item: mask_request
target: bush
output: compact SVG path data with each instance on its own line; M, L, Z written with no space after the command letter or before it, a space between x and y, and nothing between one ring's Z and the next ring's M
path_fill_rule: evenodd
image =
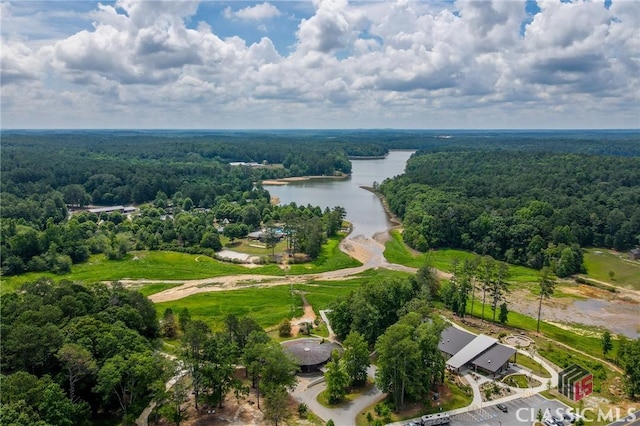
M291 324L289 320L285 319L280 324L278 328L280 338L281 337L290 337L292 329Z
M27 269L32 272L43 272L48 270L48 266L46 260L41 256L34 256L27 264Z
M66 255L55 255L50 259L51 266L50 268L51 272L58 274L65 274L71 272L72 262L70 256Z
M308 408L307 404L303 403L300 403L297 408L298 414L301 419L306 419L307 417L308 412Z

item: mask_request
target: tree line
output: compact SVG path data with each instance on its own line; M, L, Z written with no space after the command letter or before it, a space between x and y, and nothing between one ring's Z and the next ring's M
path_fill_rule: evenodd
M296 363L252 318L228 316L221 331L214 332L201 320L192 320L187 308L176 314L168 309L159 322L153 304L140 293L127 290L117 283L82 285L65 280L55 283L47 278L24 284L19 292L4 295L1 300L3 316L1 327L3 342L1 347L2 391L0 395L0 423L10 425L89 425L101 420L119 418L129 425L153 399L157 404L153 417L161 416L177 424L185 418L184 400L191 391L195 394L196 409L202 404L221 407L228 394L232 392L239 398L246 398L253 387L259 405L267 418L275 421L287 415L288 392L295 384ZM178 338L182 341L178 364L157 352L156 347L160 336ZM179 379L173 389L165 390L165 382L173 376ZM238 374L238 366L244 366L244 378ZM180 380L185 368L190 380Z
M55 283L47 279L41 279L24 285L20 292L3 295L1 302L3 319L1 325L3 340L1 348L2 386L3 390L0 396L0 420L2 424L65 425L88 425L98 418L123 417L129 422L145 407L151 397L154 383L160 381L162 385L171 372L168 364L154 352L154 340L158 335L159 328L153 304L140 293L129 291L116 284L109 286L103 284L81 285L67 281Z
M640 243L640 158L519 151L478 151L420 152L409 160L405 174L385 182L378 187L386 197L391 211L403 219L403 239L410 247L423 251L433 248L446 247L465 249L511 263L524 265L538 269L548 265L560 278L578 272L583 268L581 247L598 246L626 250Z
M3 275L13 275L28 271L33 272L51 271L60 274L70 273L73 264L85 262L93 254L103 253L110 259L122 259L130 250L169 250L204 254L212 256L223 247L219 238L223 235L232 240L245 237L256 229L278 230L282 228L287 240L290 253L302 253L312 260L318 256L327 238L335 236L340 231L345 214L345 210L339 207L322 210L318 207L308 206L298 206L294 203L285 206L271 205L265 191L257 189L248 193L249 197L240 202L229 202L223 199L212 209L195 209L191 200L178 193L170 199L160 193L153 203L141 207L139 213L128 218L119 212L97 214L86 212L75 213L67 220L56 221L50 218L44 227L18 219L3 219L0 229L0 257Z
M432 302L439 298L440 285L431 268L425 265L415 276L405 279L373 280L332 303L329 318L332 326L338 337L344 340L347 348L359 348L364 342L375 349L377 360L376 385L391 396L391 405L396 409L401 410L407 401L426 400L437 384L444 381L445 362L437 347L444 324L433 312ZM362 370L363 362L354 355L345 354L343 363L345 372ZM331 364L328 373L328 387L334 377L340 377L335 371L338 367ZM357 377L355 373L347 373L348 383L354 383ZM362 352L351 349L352 354Z

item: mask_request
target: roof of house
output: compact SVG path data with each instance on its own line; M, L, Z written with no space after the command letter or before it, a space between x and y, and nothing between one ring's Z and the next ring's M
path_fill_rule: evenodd
M438 345L439 350L451 356L457 353L474 339L476 335L452 326L443 330L440 341Z
M472 362L476 366L493 373L497 371L515 354L517 349L500 344L496 344L475 358Z
M497 343L497 339L482 334L477 336L469 343L447 361L447 365L455 369L458 369L468 363L488 349Z
M106 212L106 213L115 211L124 210L124 206L118 205L119 206L115 206L101 207L88 209L89 212L94 213L101 213Z
M635 248L631 250L630 249L630 253L635 254L640 254L640 248Z

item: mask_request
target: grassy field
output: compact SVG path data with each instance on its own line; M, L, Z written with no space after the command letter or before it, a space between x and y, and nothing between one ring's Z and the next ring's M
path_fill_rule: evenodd
M175 280L199 279L238 274L260 274L280 276L286 275L279 266L274 264L251 268L231 263L218 261L208 256L167 251L133 251L121 260L108 260L103 254L91 256L88 262L74 265L70 274L58 275L48 272L22 274L18 276L2 277L0 288L0 294L14 291L23 283L33 281L41 277L50 278L57 281L63 279L86 282L114 281L124 279ZM322 252L318 259L313 262L291 266L289 274L309 274L359 266L362 264L339 250L339 244L342 237L333 237L322 248ZM271 250L252 248L256 251L263 251L265 255Z
M296 275L299 274L309 274L356 267L361 266L362 263L352 258L340 250L339 246L340 242L343 238L343 236L329 238L327 243L323 245L320 256L312 262L308 263L290 265L288 273Z
M583 351L597 357L602 357L602 347L600 338L587 336L575 333L545 322L544 319L544 309L540 326L540 332L550 338L565 344L575 349ZM516 312L509 312L507 326L532 332L536 331L537 318L533 318ZM481 314L481 304L477 300L474 306L473 316L480 318ZM492 316L490 305L485 305L485 319L489 323ZM609 353L609 357L615 358L618 346L614 345L614 349ZM593 331L589 329L585 331Z
M162 315L166 308L170 308L176 313L186 307L189 311L191 318L204 321L214 330L221 330L224 319L228 314L234 314L238 317L250 316L257 321L259 325L265 328L277 325L284 319L303 315L302 301L299 295L292 295L289 286L279 286L257 289L253 288L249 289L203 293L196 294L179 300L155 304L158 315Z
M266 328L277 325L285 318L297 317L302 315L302 301L299 293L304 293L308 303L312 305L316 313L325 308L338 297L349 294L353 289L370 280L372 276L380 277L407 277L406 273L383 270L376 273L369 271L361 276L350 280L324 281L311 281L307 283L261 288L256 288L195 294L179 300L161 303L156 303L156 310L160 316L166 308L170 308L175 312L179 312L184 307L188 308L192 318L202 320L209 324L213 329L220 329L224 319L228 314L232 313L239 317L249 315L253 317L260 325ZM139 289L146 294L150 294L164 290L163 284L152 284ZM317 330L326 334L326 330ZM294 291L293 297L290 290ZM292 314L292 303L294 307Z
M138 251L129 253L123 260L108 260L103 254L92 256L87 262L73 265L71 274L57 275L49 273L28 273L13 277L3 278L2 292L13 291L21 284L44 276L59 280L64 279L87 282L111 281L125 279L175 280L199 279L220 276L240 274L252 274L285 275L277 265L268 265L256 268L248 268L235 264L218 261L207 256L166 251Z
M543 378L550 378L551 376L549 372L540 364L536 361L529 357L521 354L518 354L516 358L517 364L518 364L532 371L534 374Z
M584 250L584 261L587 271L588 277L597 280L606 282L613 285L636 290L640 290L640 261L630 261L626 253L615 253L607 249L599 248L590 248ZM613 278L609 275L613 271Z
M453 259L457 259L461 262L467 259L473 259L476 255L470 252L454 249L443 249L433 250L426 253L419 253L409 249L402 240L402 235L397 231L391 231L391 238L385 245L385 250L384 254L389 262L395 263L418 268L422 266L427 262L437 269L448 272L452 272ZM538 281L538 273L533 269L515 265L509 265L509 281L519 283Z
M277 244L274 249L270 248L266 248L266 245L257 241L250 241L246 239L241 239L231 242L227 237L221 236L220 239L225 249L258 256L266 256L271 255L275 250L275 253L280 253L286 251L286 241L282 241Z

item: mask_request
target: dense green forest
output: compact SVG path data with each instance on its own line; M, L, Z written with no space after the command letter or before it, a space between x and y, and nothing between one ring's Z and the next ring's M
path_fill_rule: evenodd
M638 181L640 138L635 131L560 131L556 132L460 131L263 131L259 132L151 131L2 131L1 188L0 210L2 219L0 257L3 275L32 271L68 272L72 264L86 260L91 253L104 253L113 258L121 257L130 249L168 249L212 254L219 247L219 222L230 222L226 236L237 239L265 224L288 220L305 238L299 238L296 249L314 258L324 237L335 234L337 218L345 211L323 212L310 206L281 209L271 206L269 194L259 183L263 179L305 175L350 174L349 156L383 156L390 149L422 149L408 165L407 174L381 186L393 211L405 220L404 238L413 248L460 247L510 262L539 267L551 264L559 276L579 271L582 261L579 246L595 245L625 249L639 243ZM69 210L88 205L130 204L147 204L139 216L128 222L120 213L105 215L80 214L67 221ZM261 164L255 167L229 165L238 161Z
M139 293L124 289L117 283L83 285L66 281L55 283L50 280L43 279L23 285L20 292L2 296L2 325L1 365L0 422L4 425L37 425L41 426L88 425L100 422L131 424L152 399L158 403L153 415L156 420L161 416L177 424L184 418L183 402L192 390L197 402L221 406L231 389L240 397L248 395L250 388L259 389L258 396L264 400L265 417L278 416L270 406L286 397L286 391L295 385L296 363L250 318L226 317L224 331L213 333L203 321L191 320L188 310L184 309L176 315L168 309L159 323L153 303ZM181 338L180 363L176 363L156 350L156 339L161 335ZM190 380L179 380L171 390L165 390L165 382L172 377L183 377L187 371ZM236 365L246 365L246 380L240 380L236 373Z
M3 219L0 229L3 275L15 275L26 271L37 272L49 271L60 274L70 273L73 264L87 261L92 254L104 253L109 259L122 259L130 250L168 250L213 255L222 248L220 238L222 234L232 240L245 237L254 229L265 229L266 245L274 244L280 239L279 234L283 234L289 253L307 255L292 257L291 261L314 259L320 254L322 244L340 231L345 212L339 207L322 211L319 207L290 205L280 206L270 204L264 196L245 203L229 202L223 199L212 209L193 209L191 200L174 198L181 206L166 208L164 198L157 198L153 204L143 206L138 213L129 218L119 212L97 214L86 212L74 213L68 220L57 223L50 217L43 229L36 223L26 222L22 219Z
M382 184L379 190L386 196L390 209L402 218L404 227L403 239L411 246L422 251L440 247L461 248L511 263L527 265L537 269L550 265L558 276L566 276L579 271L582 264L581 246L599 246L625 250L640 244L640 157L502 150L457 150L447 152L422 151L410 159L405 174Z
M54 283L49 280L44 279L24 285L21 292L2 296L2 343L1 347L2 391L0 398L2 424L64 425L93 424L92 419L139 412L148 403L154 381L163 384L170 374L170 369L163 357L154 353L153 341L158 335L159 328L153 304L140 293L128 291L116 285L111 287L102 284L82 285L69 282Z

